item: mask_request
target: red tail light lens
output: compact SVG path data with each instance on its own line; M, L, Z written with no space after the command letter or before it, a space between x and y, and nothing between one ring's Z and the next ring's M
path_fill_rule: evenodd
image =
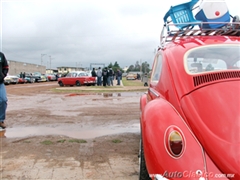
M166 132L165 141L167 150L171 156L175 157L176 158L180 157L183 154L185 146L185 141L183 137L182 132L176 127L170 127Z
M169 136L169 141L170 151L171 151L173 155L178 156L181 154L183 148L183 144L182 139L180 133L176 131L172 131L170 135Z

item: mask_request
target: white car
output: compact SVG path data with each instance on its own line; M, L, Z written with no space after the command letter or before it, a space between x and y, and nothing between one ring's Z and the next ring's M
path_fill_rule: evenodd
M7 75L4 79L4 84L8 85L11 84L17 84L19 79L19 77L14 75Z

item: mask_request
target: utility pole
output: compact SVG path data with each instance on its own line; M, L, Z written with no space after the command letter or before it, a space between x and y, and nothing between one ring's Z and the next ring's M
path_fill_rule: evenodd
M140 58L140 72L142 72L142 60Z
M80 62L76 62L76 70L79 71L81 64Z
M50 65L50 68L48 69L51 69L51 60L55 58L51 58L51 56L49 56L50 62L49 61Z
M41 66L43 63L42 57L47 54L41 54Z

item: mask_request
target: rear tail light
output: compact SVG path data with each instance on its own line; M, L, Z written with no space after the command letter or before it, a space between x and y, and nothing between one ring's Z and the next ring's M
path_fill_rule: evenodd
M166 131L165 138L165 146L167 150L170 155L176 158L178 158L183 154L185 146L185 142L184 137L181 131L177 127L171 126L173 127L169 127Z

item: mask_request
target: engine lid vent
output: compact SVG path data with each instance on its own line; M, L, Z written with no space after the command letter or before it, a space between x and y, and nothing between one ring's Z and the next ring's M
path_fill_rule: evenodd
M234 78L240 78L240 71L232 71L228 72L221 72L208 74L204 74L193 77L194 85L195 87L200 85L206 83L214 81L229 79Z

